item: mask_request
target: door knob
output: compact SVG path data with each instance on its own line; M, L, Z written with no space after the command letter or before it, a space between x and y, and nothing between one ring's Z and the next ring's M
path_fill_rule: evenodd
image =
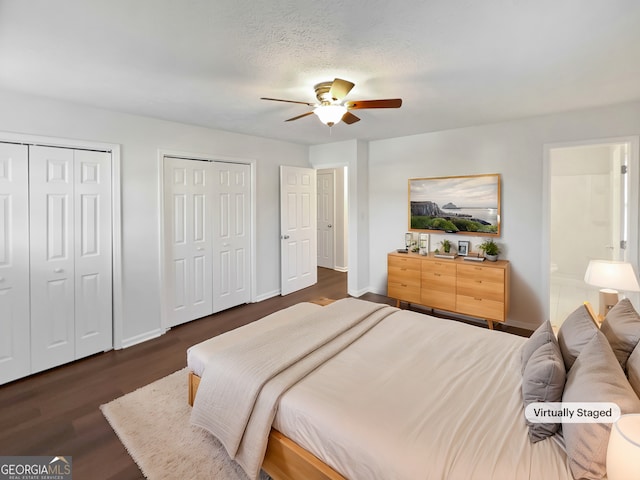
M280 237L283 239L288 239L291 237L288 235L284 235Z
M328 224L328 228L332 228L332 225L330 224Z

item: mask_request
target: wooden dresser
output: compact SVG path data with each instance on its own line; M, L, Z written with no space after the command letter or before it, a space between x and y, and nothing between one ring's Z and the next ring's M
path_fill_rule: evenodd
M444 259L410 253L406 254L393 252L388 254L388 296L397 299L398 307L401 301L423 305L435 309L457 313L486 320L490 329L493 329L493 322L506 322L509 300L509 287L510 265L508 261L502 260L495 262L477 262L465 261L462 256L454 259Z

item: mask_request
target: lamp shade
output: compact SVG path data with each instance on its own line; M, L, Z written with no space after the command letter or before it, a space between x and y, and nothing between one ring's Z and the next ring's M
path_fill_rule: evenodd
M342 118L347 111L346 107L342 105L322 105L315 108L313 112L316 114L323 123L329 126L332 126L340 122Z
M631 264L627 262L603 260L591 260L588 266L583 280L588 284L599 287L623 291L636 292L640 291L640 286Z
M640 414L623 415L612 425L610 437L608 446L606 463L608 480L630 480L640 478Z

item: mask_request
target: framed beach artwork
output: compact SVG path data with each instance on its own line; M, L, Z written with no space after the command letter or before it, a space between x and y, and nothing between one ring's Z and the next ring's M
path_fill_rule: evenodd
M481 236L499 236L501 220L501 183L500 174L485 174L466 176L422 178L409 179L408 185L409 195L409 230L420 232L463 234Z

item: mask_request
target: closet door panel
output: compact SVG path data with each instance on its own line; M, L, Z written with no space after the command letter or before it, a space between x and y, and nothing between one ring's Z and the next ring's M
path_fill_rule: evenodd
M30 212L31 314L31 337L32 373L71 361L75 358L74 293L74 151L67 149L35 146L30 148L30 165L29 182Z
M220 311L238 305L250 302L250 204L251 198L250 165L219 162L214 162L216 172L215 203L216 217L214 231L214 312Z
M166 282L165 289L165 308L168 326L173 326L208 315L212 313L212 228L213 216L211 208L212 199L213 170L210 162L164 157L164 194L165 224L164 233Z
M28 146L0 143L0 385L30 374L29 266L28 247L29 240L28 207Z
M111 159L109 153L83 150L75 150L74 157L75 184L74 189L74 259L75 273L74 278L76 359L109 349L112 345L112 279L111 198Z

